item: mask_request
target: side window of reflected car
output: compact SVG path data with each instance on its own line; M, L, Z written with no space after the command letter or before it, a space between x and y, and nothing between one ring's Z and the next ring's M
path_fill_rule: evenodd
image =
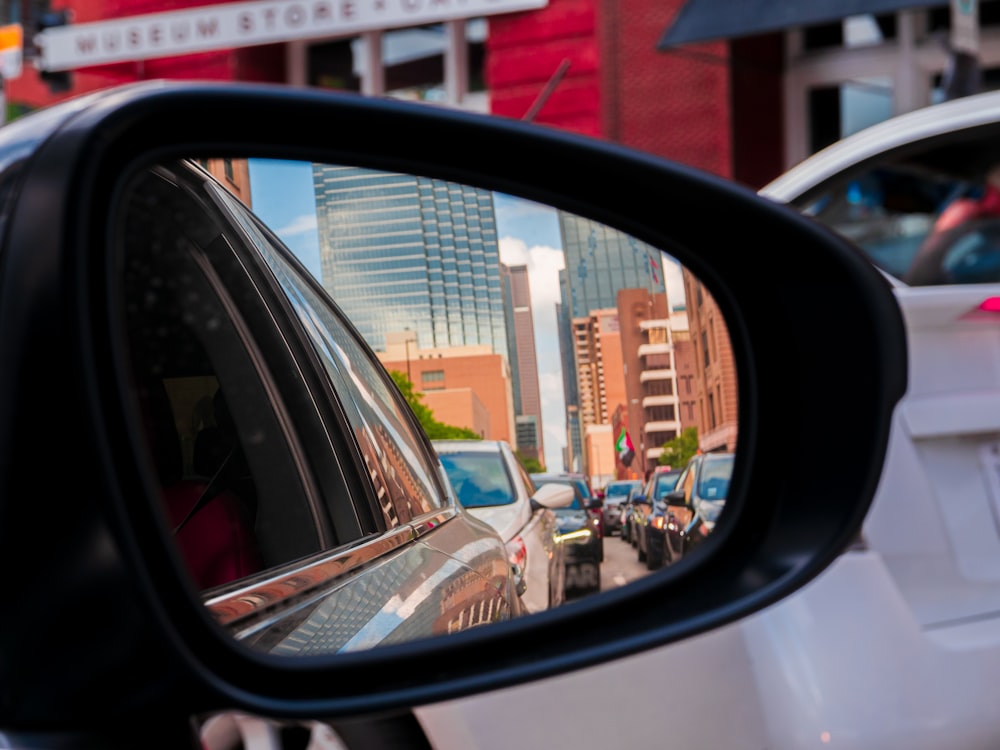
M223 188L209 183L213 197L232 215L271 270L297 314L340 398L370 476L376 483L379 509L386 527L393 528L448 505L450 501L441 484L433 452L385 369L373 354L361 344L360 337L337 309L288 259L289 251L242 204Z
M140 439L148 451L167 529L195 585L204 591L301 559L336 543L309 474L303 470L302 449L290 424L272 368L280 362L272 343L273 334L247 313L263 307L219 221L169 174L151 170L138 177L125 194L117 236L128 382L138 409Z

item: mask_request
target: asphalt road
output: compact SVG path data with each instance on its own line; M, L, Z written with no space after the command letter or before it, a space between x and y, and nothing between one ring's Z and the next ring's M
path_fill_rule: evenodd
M628 542L623 540L617 535L605 536L604 545L605 559L601 566L601 574L602 590L607 591L626 584L649 574L644 563L638 562L637 552Z

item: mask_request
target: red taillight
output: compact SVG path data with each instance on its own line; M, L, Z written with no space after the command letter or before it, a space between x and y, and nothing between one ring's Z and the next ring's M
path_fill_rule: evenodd
M521 537L518 536L506 543L506 547L509 561L513 564L518 565L522 570L526 570L526 564L527 552L525 543Z
M963 319L971 320L980 319L987 319L993 321L995 320L994 315L1000 312L1000 297L988 297L982 301L979 305L969 310L960 317Z

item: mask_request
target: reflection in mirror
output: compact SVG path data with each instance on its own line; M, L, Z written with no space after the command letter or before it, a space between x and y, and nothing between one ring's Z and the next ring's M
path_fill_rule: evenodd
M726 503L737 435L735 365L722 313L696 278L659 250L597 222L514 197L437 179L344 166L266 160L200 159L159 164L132 177L123 194L115 230L130 390L164 520L186 571L216 621L246 645L272 653L299 656L350 651L453 632L539 612L628 583L658 568L678 564L712 530Z

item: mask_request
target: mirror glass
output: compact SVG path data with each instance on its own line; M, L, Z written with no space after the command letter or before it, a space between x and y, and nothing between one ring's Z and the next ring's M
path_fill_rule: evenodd
M161 516L188 576L218 624L250 647L288 656L338 653L449 633L567 605L684 561L724 512L737 436L737 377L725 321L708 291L670 256L606 225L515 197L438 179L345 166L268 160L196 158L155 165L129 178L116 211L114 239L130 393Z

